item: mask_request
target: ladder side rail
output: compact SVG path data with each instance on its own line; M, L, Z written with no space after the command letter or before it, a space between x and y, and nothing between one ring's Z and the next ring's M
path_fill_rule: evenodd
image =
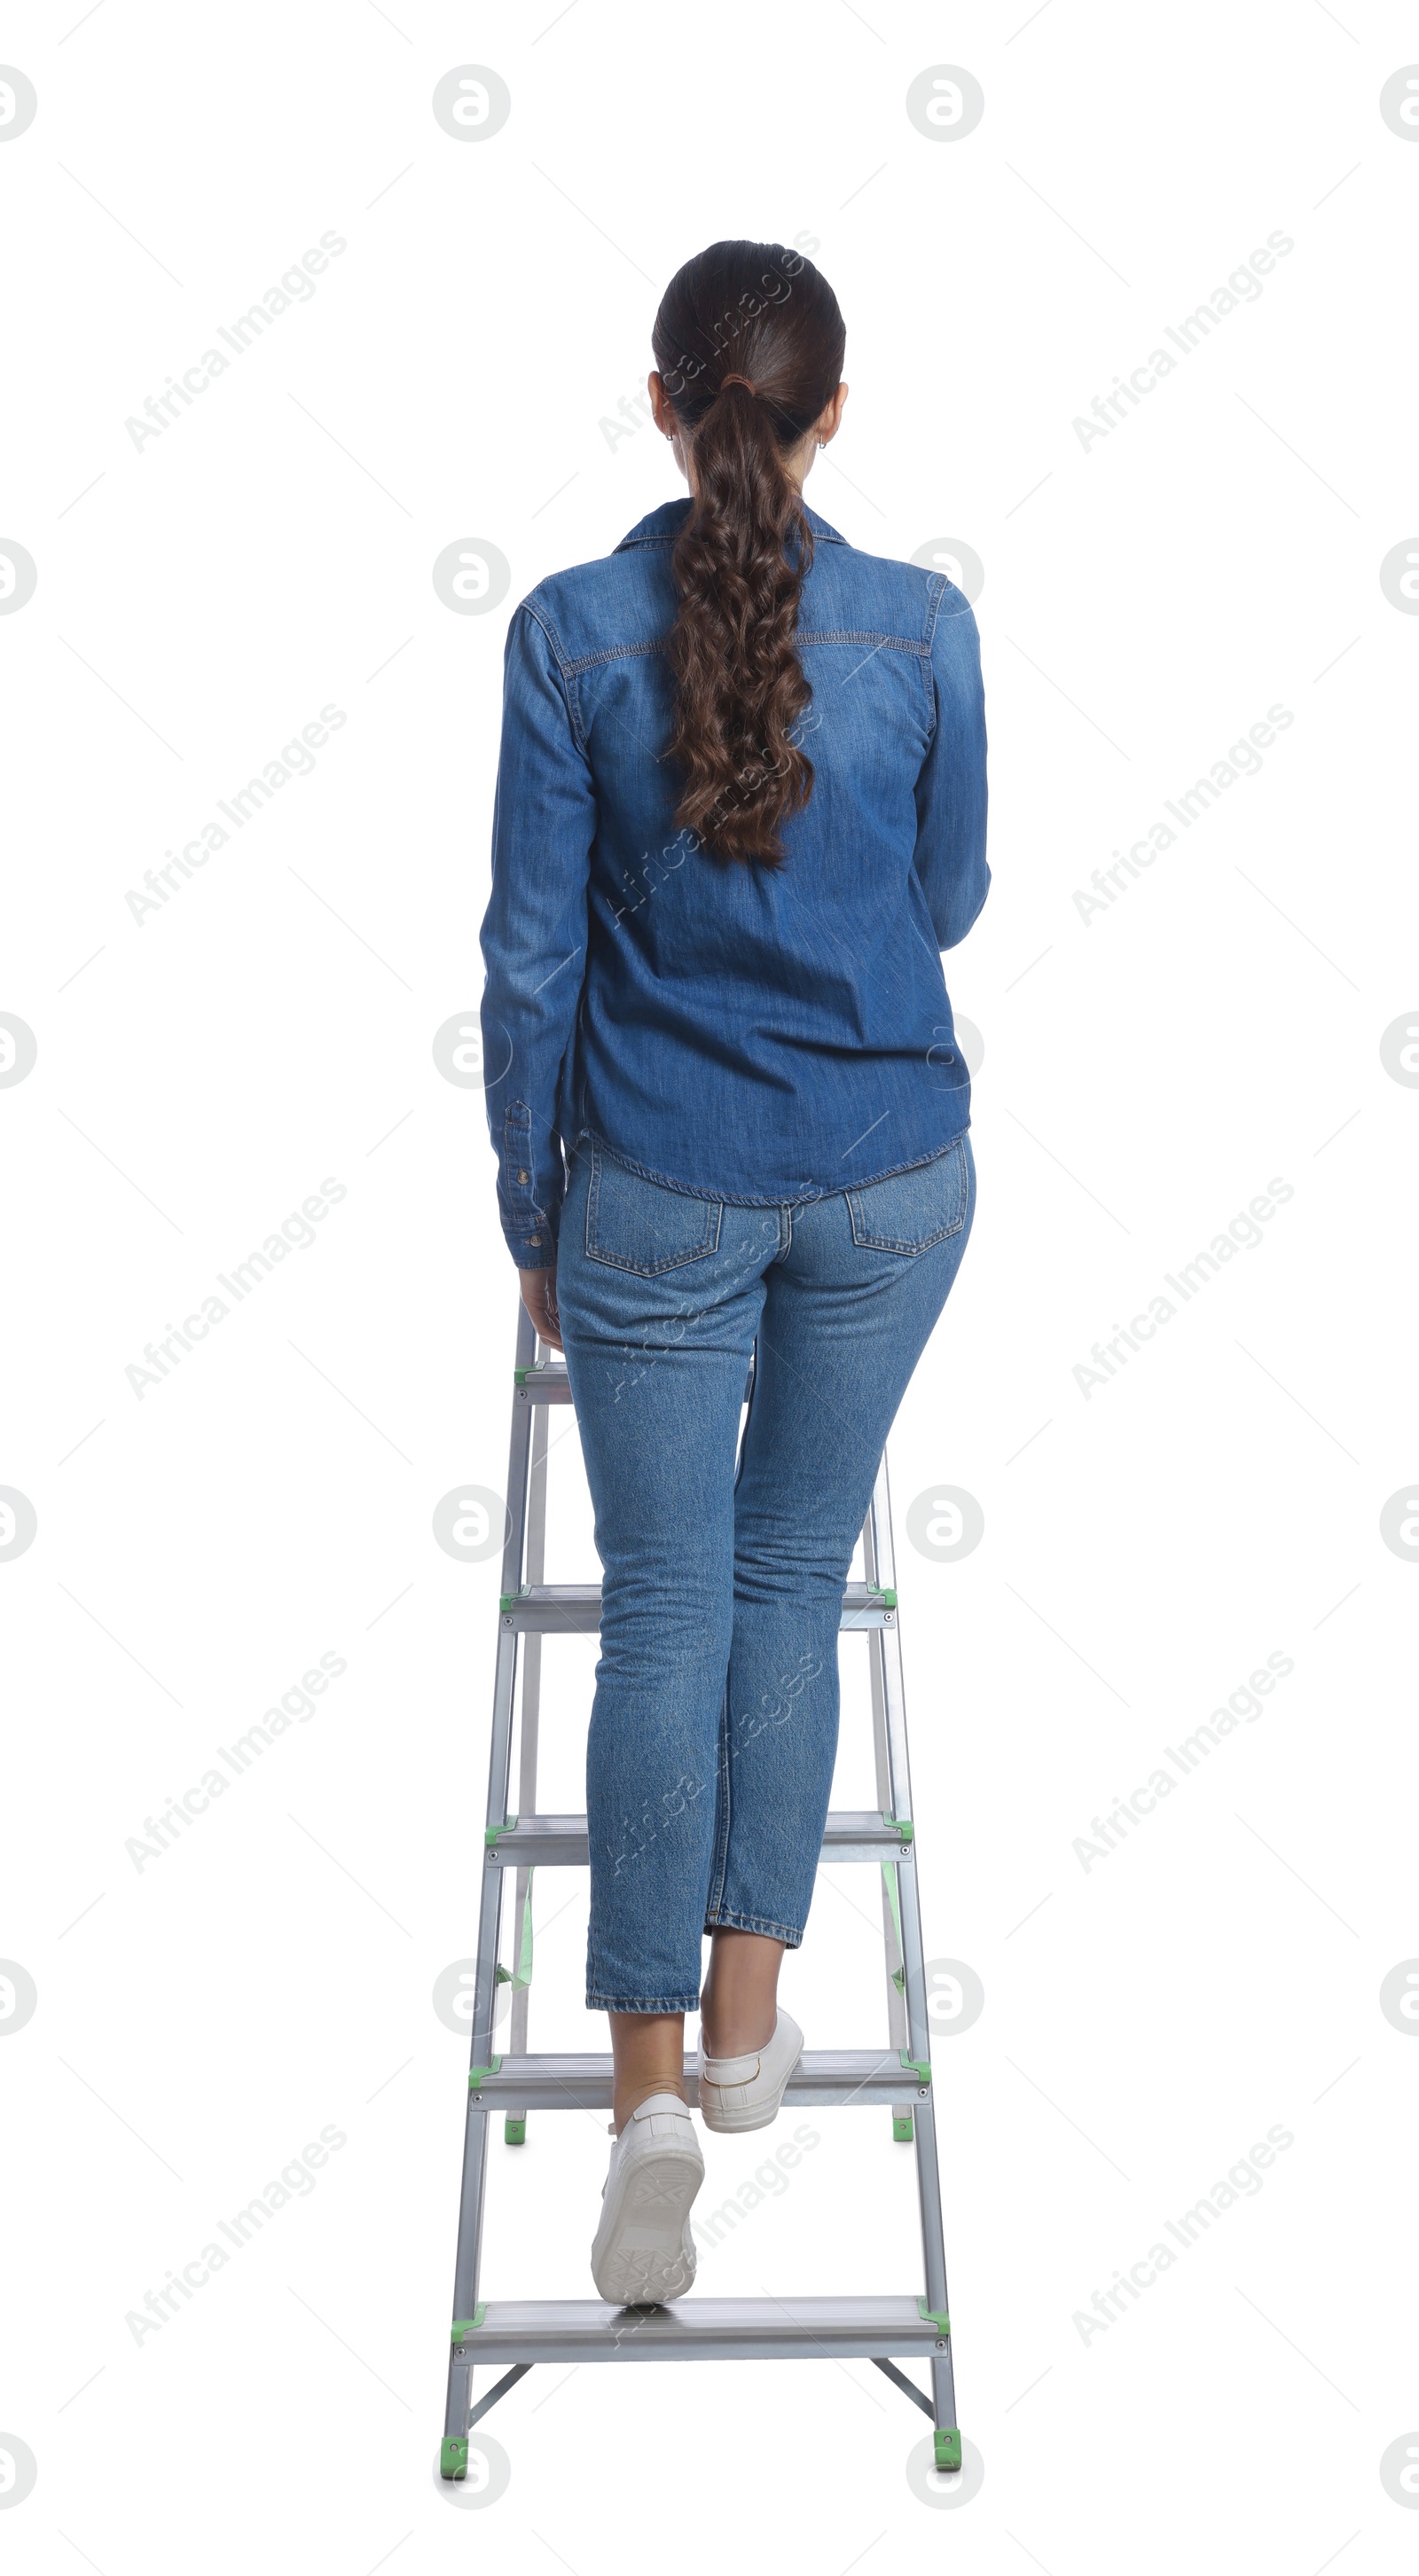
M471 2085L467 2104L453 2304L453 2319L469 2318L475 2313L485 2195L489 2113L476 2100ZM469 2071L490 2059L503 1871L482 1870ZM489 1757L488 1826L502 1825L506 1818L510 1774L513 1709L517 1664L517 1631L499 1628ZM527 1514L531 1408L513 1403L506 1502L508 1518L502 1569L502 1590L515 1591L520 1583ZM466 2437L471 2365L450 2355L444 2435L454 2440ZM535 1332L525 1307L519 1306L516 1366L529 1365L535 1348Z
M927 2309L948 2316L949 2312L936 2130L934 2082L928 2082L916 2106L913 2124ZM917 1865L897 1870L909 2055L929 2064L930 2042ZM893 1801L891 1813L904 1821L912 1816L900 1615L890 1633L880 1632L886 1742ZM889 1474L885 1451L871 1506L872 1545L878 1583L897 1588ZM939 2428L956 2429L953 2357L948 2333L932 2356L932 2376Z
M489 2115L470 2082L466 2113L452 2314L454 2321L470 2319L476 2311L486 2186ZM475 1973L471 2069L489 2062L503 1871L483 1869ZM495 1685L489 1804L506 1803L517 1648L516 1632L500 1632ZM446 2400L445 2441L457 2441L467 2435L472 2363L451 2351Z
M470 2071L491 2062L501 1893L505 1872L483 1868L473 2000ZM473 2307L456 2303L475 2279L481 2228L483 2137L487 2114L475 2106L472 2090L465 2142L465 2206L460 2215L455 2316L470 2316ZM504 1631L499 1638L493 1726L493 1780L490 1786L489 1808L505 1809L508 1784L512 1708L517 1648L516 1634ZM477 2165L470 2254L465 2246L470 2159Z
M542 1654L542 1635L530 1633L525 1636L521 1695L518 1774L518 1815L536 1813ZM540 1406L533 1411L530 1452L525 1565L526 1581L540 1584L545 1578L545 1547L547 1499L548 1410ZM518 1985L513 1994L509 2038L511 2053L526 2054L530 1989ZM531 1873L525 1865L516 1871L513 1942L518 1952Z

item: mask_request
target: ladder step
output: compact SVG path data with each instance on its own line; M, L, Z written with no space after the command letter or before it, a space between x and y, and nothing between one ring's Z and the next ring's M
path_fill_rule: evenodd
M473 2070L469 2078L475 2104L490 2109L501 2107L578 2110L610 2109L613 2099L611 2054L588 2052L502 2056L491 2067ZM929 2092L929 2071L891 2051L805 2051L782 2099L787 2107L874 2107L884 2105L914 2105ZM686 2096L691 2105L698 2105L697 2057L686 2056L683 2071Z
M500 1597L501 1626L506 1630L538 1634L597 1633L600 1625L601 1587L596 1584L536 1584ZM850 1631L888 1628L896 1626L897 1592L851 1581L844 1590L840 1629Z
M593 2300L488 2300L478 2323L454 2348L460 2360L480 2365L522 2361L575 2362L689 2359L887 2358L894 2355L929 2355L945 2347L934 2318L923 2317L919 2300L903 2296L760 2299L702 2298L692 2295L667 2307L624 2308Z
M515 1371L515 1404L571 1404L572 1400L566 1367L561 1364L544 1363Z
M586 1816L546 1814L517 1818L500 1829L491 1829L485 1856L490 1867L590 1866ZM822 1850L824 1863L876 1863L888 1858L909 1862L913 1856L911 1826L887 1819L876 1811L834 1811L828 1815Z

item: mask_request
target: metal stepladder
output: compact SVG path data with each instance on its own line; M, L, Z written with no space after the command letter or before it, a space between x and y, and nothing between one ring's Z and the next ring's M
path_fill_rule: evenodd
M478 2287L490 2120L502 2110L506 2145L524 2143L528 2110L609 2109L613 2098L610 2054L527 2054L533 1869L589 1865L587 1818L535 1812L542 1637L599 1630L599 1587L544 1582L548 1408L572 1403L566 1367L538 1350L530 1317L519 1314L488 1794L445 2427L439 2467L445 2480L466 2476L470 2429L536 2362L870 2358L932 2421L936 2469L959 2470L962 2438L957 2430L887 1466L883 1458L863 1534L865 1581L847 1584L840 1628L867 1636L879 1809L829 1813L821 1859L881 1867L888 2038L885 2050L804 2051L784 2106L890 2106L895 2139L915 2144L925 2295L742 2299L690 2296L664 2307L617 2308L599 2300L480 2301ZM498 1964L502 1894L513 1872L515 1969ZM492 2053L498 1988L512 1986L508 2054ZM897 2366L895 2356L930 2360L931 2399ZM510 2364L477 2405L471 2403L473 2369ZM509 1813L515 1707L520 1715L518 1809ZM697 2102L696 2060L685 2059L686 2098Z

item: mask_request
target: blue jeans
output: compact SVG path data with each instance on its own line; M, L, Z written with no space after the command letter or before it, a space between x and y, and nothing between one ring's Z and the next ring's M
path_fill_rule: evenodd
M698 2006L703 1933L725 1925L800 1945L813 1891L834 1769L839 1720L838 1637L842 1593L888 1431L960 1264L974 1214L975 1172L968 1135L931 1160L863 1188L767 1208L701 1199L651 1181L589 1142L574 1157L558 1250L557 1297L603 1572L601 1643L586 1762L591 1888L586 2004L617 2012L681 2012ZM745 1374L756 1351L754 1390L736 1475Z

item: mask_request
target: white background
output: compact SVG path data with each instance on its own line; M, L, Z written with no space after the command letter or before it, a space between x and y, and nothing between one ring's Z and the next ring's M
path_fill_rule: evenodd
M0 147L10 391L0 531L38 566L35 596L0 625L7 718L4 1008L36 1034L34 1071L1 1094L11 1363L0 1479L34 1504L34 1543L0 1567L10 1647L2 1950L36 1981L38 2010L5 2037L8 2317L0 2421L39 2467L3 2534L17 2568L451 2567L491 2540L520 2567L719 2566L726 2548L831 2573L927 2545L965 2569L1408 2568L1419 2529L1380 2484L1381 2453L1419 2423L1410 2232L1418 2048L1379 2010L1380 1979L1419 1949L1413 1874L1412 1565L1381 1539L1380 1510L1413 1474L1413 1088L1385 1070L1381 1034L1416 1005L1410 764L1418 625L1381 592L1380 562L1414 534L1414 145L1381 120L1379 90L1419 47L1400 6L825 6L269 6L69 5L11 7L0 48L39 93L34 123ZM513 2475L481 2522L436 2487L467 2058L430 1989L474 1944L498 1569L440 1552L431 1514L460 1479L503 1487L515 1310L479 1096L440 1077L433 1033L476 1002L506 614L545 572L601 553L680 485L661 439L602 428L644 383L658 292L705 241L742 233L812 247L846 314L850 404L808 496L854 544L896 557L946 536L976 549L991 746L993 895L948 979L982 1037L975 1239L892 1439L926 1944L984 1979L985 2012L935 2048L960 2422L986 2465L980 2494L936 2525L904 2475L925 2424L869 2364L534 2372L488 2421ZM708 2293L918 2288L912 2163L882 2113L826 2113L803 2167L702 2262ZM533 2118L521 2153L492 2146L484 2292L583 2297L607 2139L594 2116ZM874 1875L828 1873L784 1992L815 2046L869 2044L881 2031ZM124 1845L327 1652L348 1671L182 1839L138 1870ZM124 899L327 704L347 716L314 765L141 923ZM1275 1651L1295 1670L1108 1859L1084 1870L1073 1843ZM256 1291L140 1398L124 1373L328 1175L347 1195ZM1086 923L1072 897L1277 703L1295 720L1174 849ZM247 354L141 450L124 426L329 229L347 248ZM1071 424L1277 230L1294 248L1195 352L1087 450ZM1294 1195L1154 1339L1086 1397L1072 1371L1277 1177ZM346 2143L246 2249L141 2342L125 2320L327 2125ZM603 2045L582 2004L584 1880L540 1878L533 2046ZM1087 2341L1074 2319L1275 2125L1293 2144L1133 2306ZM577 1806L592 1649L548 1649L547 1805ZM499 71L513 104L500 133L458 142L432 116L434 82L465 62ZM955 1564L912 1552L905 1507L939 1481L979 1498L985 1538ZM939 62L972 70L986 99L974 134L939 142L908 121L908 83ZM512 590L493 614L451 614L430 570L463 537L506 556ZM557 1454L554 1576L593 1574L574 1435ZM852 1668L836 1803L871 1803L860 1673ZM752 2142L710 2141L709 2208L753 2173Z

